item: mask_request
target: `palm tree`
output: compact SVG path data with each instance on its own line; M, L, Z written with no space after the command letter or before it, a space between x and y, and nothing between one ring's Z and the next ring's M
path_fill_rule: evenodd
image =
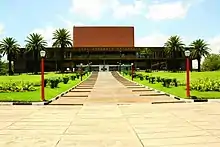
M19 52L19 48L20 46L16 40L14 38L10 37L7 37L1 41L0 42L0 53L1 53L4 55L2 56L7 55L7 58L9 62L8 71L9 75L13 75L12 66L13 57Z
M37 73L39 69L39 54L40 50L44 50L46 48L47 44L47 43L42 35L37 33L33 33L29 35L25 41L26 43L26 47L27 51L33 51L34 59L33 57L34 61L34 74L38 74Z
M173 64L174 64L173 68L176 69L177 69L177 64L175 60L178 56L178 53L181 52L183 53L185 44L184 44L179 36L175 35L176 36L171 36L164 45L165 49L166 50L164 50L166 54L170 56L173 60Z
M66 29L63 28L61 29L56 30L53 34L53 38L52 39L54 40L53 47L60 48L60 57L59 68L63 74L64 70L64 69L62 65L64 61L64 51L66 47L70 47L72 46L72 42L70 32Z
M201 70L201 58L203 57L207 57L205 56L209 55L210 48L209 48L207 43L202 39L198 39L194 41L190 44L190 46L192 49L192 51L191 56L198 61L198 72L202 71Z

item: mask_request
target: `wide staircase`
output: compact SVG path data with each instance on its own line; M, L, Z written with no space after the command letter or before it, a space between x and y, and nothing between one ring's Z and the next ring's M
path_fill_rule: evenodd
M135 83L124 78L116 72L93 72L91 76L80 84L72 89L72 90L57 100L51 103L53 105L73 105L96 104L120 104L143 103L154 103L152 104L159 103L181 102L183 101L176 100L170 97L163 93L157 92L151 89L149 89L141 85Z
M92 75L86 80L81 83L75 87L69 92L65 94L57 100L51 103L53 105L83 105L83 104L88 97L89 94L94 87L95 84L98 76L98 72L92 72Z

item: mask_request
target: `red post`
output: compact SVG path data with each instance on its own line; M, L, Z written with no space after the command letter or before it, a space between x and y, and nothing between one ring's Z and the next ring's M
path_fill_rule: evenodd
M44 86L44 59L42 56L41 61L41 97L42 101L45 101L45 97Z
M134 74L134 64L131 65L132 73L132 80L133 82Z
M186 96L189 97L190 97L190 68L189 57L187 57L186 60Z

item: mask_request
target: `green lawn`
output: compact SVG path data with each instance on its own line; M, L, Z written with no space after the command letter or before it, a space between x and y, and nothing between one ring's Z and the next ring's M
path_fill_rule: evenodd
M16 92L0 93L0 101L8 101L6 102L12 101L31 102L36 102L41 101L41 93L40 86L36 86L37 90L36 91L24 92ZM74 80L75 81L69 80L67 84L62 83L64 82L59 83L58 88L53 88L55 89L50 88L50 86L45 87L45 99L48 100L67 90L81 82L80 79L76 79ZM1 82L18 81L38 82L40 83L40 75L32 75L22 74L24 75L14 76L0 76L0 78ZM65 75L60 74L50 73L49 73L45 75L45 79L46 78L57 76L61 77ZM85 76L84 75L83 80L88 77L89 76Z
M138 78L134 78L134 81L155 89L163 91L167 93L169 93L182 98L186 98L186 93L185 86L181 86L175 87L173 86L169 88L165 87L163 87L161 83L152 84L150 83L146 80L145 79L142 81ZM136 72L137 74L140 73L144 75L150 75L156 77L160 76L162 78L175 78L179 81L183 83L185 82L185 77L186 73L178 73L160 72L147 73L143 72ZM203 78L220 79L220 72L218 71L216 72L191 72L190 75L190 80L193 81ZM208 92L203 92L192 90L191 91L191 96L196 96L199 98L204 98L209 99L209 98L213 99L220 98L220 92L216 92L212 91ZM131 79L131 77L127 75L125 75L126 78Z

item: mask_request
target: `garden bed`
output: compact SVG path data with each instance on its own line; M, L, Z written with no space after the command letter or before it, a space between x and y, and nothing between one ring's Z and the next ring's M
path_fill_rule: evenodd
M134 81L144 85L164 92L183 98L187 98L186 95L185 77L185 73L175 73L161 72L149 73L141 72L137 72ZM196 96L198 100L199 99L219 99L220 97L220 72L203 72L197 73L199 72L194 72L192 73L191 74L191 96ZM125 73L124 71L123 76L126 78L131 79L131 75L130 72ZM154 77L154 82L151 82L153 77ZM145 78L148 76L148 79ZM157 79L160 78L160 81Z
M24 75L14 76L0 76L1 83L0 84L0 101L3 102L37 102L41 101L41 92L40 75L32 75L22 74ZM76 85L81 81L79 76L75 74L58 74L50 73L45 75L45 81L46 85L45 86L45 99L48 100L55 97L65 91ZM83 81L88 75L89 74L85 73L84 72Z

